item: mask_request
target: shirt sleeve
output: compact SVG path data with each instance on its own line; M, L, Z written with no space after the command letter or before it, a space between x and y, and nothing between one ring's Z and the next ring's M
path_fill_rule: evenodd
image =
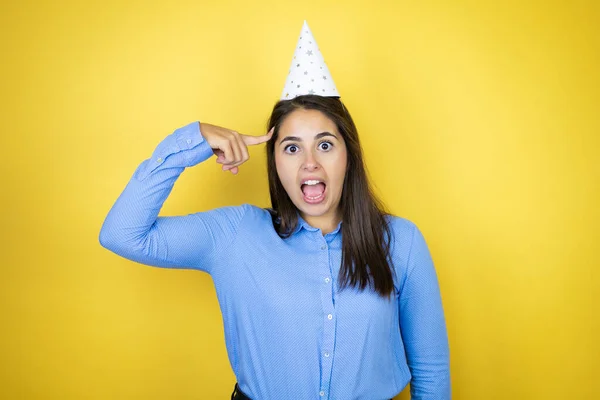
M417 226L413 226L412 240L409 255L405 282L399 297L400 327L405 347L408 365L412 376L410 386L411 400L446 400L451 399L451 388L449 368L449 351L446 327L439 286L431 255L424 238Z
M127 185L110 210L102 225L99 240L102 246L123 257L147 265L168 268L199 269L210 273L215 255L220 253L233 241L238 227L248 207L247 205L226 207L180 216L158 217L159 212L179 176L186 167L193 166L206 160L214 154L211 147L201 134L199 122L194 122L176 130L165 138L156 148L151 158L143 161L136 169Z

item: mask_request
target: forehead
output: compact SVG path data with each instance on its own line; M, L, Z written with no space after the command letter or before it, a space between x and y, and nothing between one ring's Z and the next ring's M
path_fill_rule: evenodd
M315 137L313 135L326 131L334 134L339 138L340 136L336 124L322 112L317 110L298 109L289 114L283 121L279 130L279 140L289 135L297 136L306 139Z

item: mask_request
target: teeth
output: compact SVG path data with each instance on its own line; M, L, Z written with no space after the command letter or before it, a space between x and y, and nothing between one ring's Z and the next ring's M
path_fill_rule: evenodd
M305 183L303 184L310 185L315 185L321 182L317 180L308 180L303 182Z

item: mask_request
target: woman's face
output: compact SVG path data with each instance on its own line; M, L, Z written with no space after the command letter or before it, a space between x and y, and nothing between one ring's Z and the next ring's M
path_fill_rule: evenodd
M323 113L315 110L298 109L289 114L282 122L274 148L277 173L288 195L300 212L301 216L311 225L317 227L336 224L341 216L338 209L343 187L346 172L347 160L347 152L345 143L334 122Z

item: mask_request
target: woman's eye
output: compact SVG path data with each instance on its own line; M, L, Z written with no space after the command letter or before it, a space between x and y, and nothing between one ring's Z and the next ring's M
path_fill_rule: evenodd
M320 143L319 145L321 149L327 151L331 149L332 145L330 142L325 141L325 142Z
M297 152L297 146L295 145L290 145L286 146L284 150L287 152L293 153ZM290 149L294 149L293 151Z
M318 144L319 148L324 151L330 151L333 146L332 142L325 141ZM297 145L291 144L284 148L285 153L293 154L297 153L299 149L298 149Z

